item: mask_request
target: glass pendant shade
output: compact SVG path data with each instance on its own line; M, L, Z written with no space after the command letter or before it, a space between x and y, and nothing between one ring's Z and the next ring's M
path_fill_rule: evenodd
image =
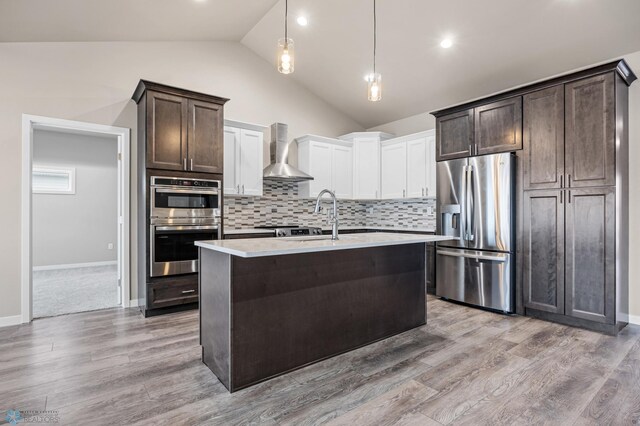
M288 74L293 73L294 69L294 41L290 38L282 38L278 40L277 67L279 72L283 74Z
M381 73L373 73L369 75L368 82L368 101L377 101L381 100L382 85L381 82Z

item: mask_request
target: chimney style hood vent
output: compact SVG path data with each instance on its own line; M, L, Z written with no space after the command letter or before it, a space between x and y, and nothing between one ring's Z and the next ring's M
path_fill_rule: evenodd
M288 164L289 143L287 140L287 132L288 128L286 124L280 123L273 123L271 127L270 158L270 164L263 170L263 179L273 181L296 182L313 180L313 177L303 172Z

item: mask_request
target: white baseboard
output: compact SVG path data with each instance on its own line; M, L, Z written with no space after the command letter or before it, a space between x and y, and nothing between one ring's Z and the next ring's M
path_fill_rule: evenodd
M138 299L132 299L131 298L129 307L136 307L140 306L138 304Z
M628 322L631 324L640 325L640 316L638 315L629 315Z
M117 265L117 261L102 261L100 262L94 262L71 264L51 265L43 266L39 266L33 267L33 271L59 270L62 269L70 269L90 267L105 266Z
M14 316L0 317L0 327L5 327L9 326L18 325L22 323L22 316L20 315L16 315Z

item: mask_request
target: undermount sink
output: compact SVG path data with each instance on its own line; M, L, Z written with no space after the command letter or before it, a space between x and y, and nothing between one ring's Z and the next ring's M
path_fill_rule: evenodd
M296 242L310 242L315 241L330 240L333 238L330 236L318 236L316 237L309 237L305 238L297 237L293 237L285 238L286 240Z

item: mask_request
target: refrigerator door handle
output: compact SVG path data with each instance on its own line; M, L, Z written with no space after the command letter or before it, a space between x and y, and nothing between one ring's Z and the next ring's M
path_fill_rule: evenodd
M482 260L487 260L497 262L506 262L508 258L507 254L481 255L475 255L463 252L457 251L456 252L439 249L437 252L437 254L445 256L458 257L468 258Z
M465 171L466 177L466 234L466 238L469 242L474 240L474 229L473 231L474 223L474 200L473 177L473 166L467 166Z

